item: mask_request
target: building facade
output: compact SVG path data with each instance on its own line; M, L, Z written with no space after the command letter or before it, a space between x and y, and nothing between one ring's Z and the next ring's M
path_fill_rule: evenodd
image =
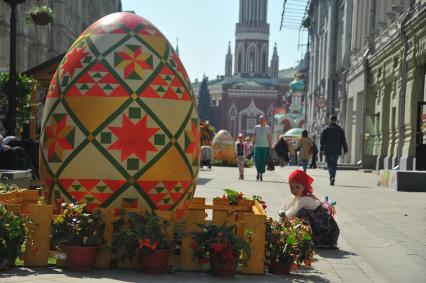
M276 44L270 59L269 54L269 25L267 21L268 0L239 0L239 21L236 26L234 54L232 54L230 42L225 59L225 75L209 81L209 89L212 100L213 116L211 123L218 129L227 129L234 138L241 132L248 134L252 133L260 115L264 115L272 126L275 109L282 106L284 94L288 93L288 86L293 77L288 78L279 75L279 58ZM193 85L194 91L198 95L199 83L195 81Z
M309 29L311 45L310 56L310 77L308 89L308 114L307 120L308 128L319 133L326 124L329 115L337 114L340 124L344 127L348 141L349 153L344 161L354 164L361 161L364 167L378 169L390 169L397 166L401 169L411 170L416 168L416 161L426 157L419 153L419 145L416 141L422 133L418 119L418 106L420 101L425 101L425 83L426 1L422 0L405 1L401 0L340 0L318 1L312 0L310 9L311 25ZM323 98L328 102L322 106ZM332 31L337 31L332 38ZM336 54L335 58L329 54Z
M80 34L85 28L98 19L108 14L121 11L121 0L74 0L70 1L64 0L27 0L25 3L18 6L17 13L18 20L17 25L17 68L18 72L23 72L52 58L67 51L71 44ZM5 2L0 0L0 71L9 71L9 59L10 29L9 25L10 13L10 6ZM45 5L51 7L54 11L56 16L55 23L45 26L38 26L34 24L25 22L25 14L31 7Z

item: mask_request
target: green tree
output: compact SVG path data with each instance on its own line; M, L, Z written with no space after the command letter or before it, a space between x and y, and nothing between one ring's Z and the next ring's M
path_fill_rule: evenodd
M208 87L208 78L204 77L200 87L199 93L198 110L200 119L205 121L206 120L211 120L212 116L211 102L211 98Z
M17 96L16 121L17 127L19 131L34 118L33 111L33 107L38 105L31 102L32 90L37 81L31 77L27 75L22 74L18 74L17 81L16 98ZM0 117L5 116L7 112L9 103L6 94L7 90L7 86L9 79L9 73L0 73Z

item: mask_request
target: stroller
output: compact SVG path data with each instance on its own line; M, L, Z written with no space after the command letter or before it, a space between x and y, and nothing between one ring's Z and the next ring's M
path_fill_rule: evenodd
M212 153L212 147L210 146L201 146L201 153L200 164L200 168L203 168L203 166L207 166L210 170L211 169Z

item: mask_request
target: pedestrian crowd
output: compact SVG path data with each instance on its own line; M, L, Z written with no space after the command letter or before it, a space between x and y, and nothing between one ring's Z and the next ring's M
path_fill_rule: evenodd
M289 218L298 217L310 223L312 229L314 245L318 248L336 248L340 231L333 215L314 194L312 184L315 180L307 174L308 168L317 168L318 152L321 160L324 155L330 178L330 185L334 186L336 177L337 163L340 156L348 152L344 131L336 122L337 116L331 116L329 125L322 131L320 139L320 152L314 141L310 138L307 130L303 130L299 142L287 141L284 136L280 137L276 143L272 145L272 133L264 116L260 116L259 124L255 126L252 139L240 133L235 143L235 148L240 180L244 180L244 164L247 159L254 158L254 162L257 173L256 180L263 181L263 175L266 170L274 170L273 156L277 157L278 164L282 167L287 163L291 165L301 166L303 170L294 170L289 176L289 186L292 197L284 201L280 213L281 218Z

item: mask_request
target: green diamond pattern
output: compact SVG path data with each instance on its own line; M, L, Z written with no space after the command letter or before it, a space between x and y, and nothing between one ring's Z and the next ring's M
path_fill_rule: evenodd
M102 132L101 135L101 143L104 144L111 144L112 140L112 134L109 132Z
M165 143L165 135L163 134L156 134L154 137L154 144L157 145L164 145Z
M129 118L134 119L140 119L141 117L141 109L139 108L134 107L130 107L129 110Z
M138 170L139 168L139 159L134 158L131 158L127 159L127 169L130 170Z

